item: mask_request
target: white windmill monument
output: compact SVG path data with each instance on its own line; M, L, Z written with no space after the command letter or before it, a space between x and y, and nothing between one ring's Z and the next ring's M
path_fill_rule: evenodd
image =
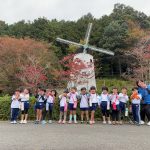
M59 42L70 45L75 45L75 46L83 49L83 52L81 53L76 54L74 57L74 59L79 59L83 61L85 65L90 64L91 62L92 66L92 68L91 66L89 70L88 68L82 70L82 73L87 74L89 74L88 78L84 78L78 77L78 82L74 83L75 82L68 82L68 88L75 86L77 87L77 90L79 90L83 87L87 87L85 88L90 89L91 86L95 86L96 88L96 83L94 67L94 63L93 56L87 53L87 50L91 50L103 53L110 55L114 55L114 52L110 51L111 50L106 50L101 48L97 48L93 46L89 45L89 41L90 35L92 28L92 23L89 23L85 37L84 42L86 44L82 44L74 42L60 38L55 39Z

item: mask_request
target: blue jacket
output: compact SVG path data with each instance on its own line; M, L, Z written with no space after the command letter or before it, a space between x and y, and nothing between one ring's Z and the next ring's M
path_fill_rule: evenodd
M150 93L147 91L150 90L150 85L148 85L146 89L139 87L138 90L141 95L142 95L143 103L146 104L150 104Z

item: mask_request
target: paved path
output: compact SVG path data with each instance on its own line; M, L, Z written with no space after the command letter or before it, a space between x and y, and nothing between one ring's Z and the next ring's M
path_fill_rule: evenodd
M16 124L18 125L12 125L7 122L0 122L0 150L150 150L150 127L146 126L142 126L126 125L119 126L107 125L103 125L99 123L92 126L90 125L83 125L79 124L75 125L60 125L56 123L43 125L35 125L31 123L24 125Z

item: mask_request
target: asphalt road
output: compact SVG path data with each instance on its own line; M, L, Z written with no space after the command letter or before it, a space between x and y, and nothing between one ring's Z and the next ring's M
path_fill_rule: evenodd
M122 125L123 126L117 125L118 126L108 125L103 125L99 123L92 125L81 124L73 125L75 124L70 125L68 124L64 125L60 125L56 123L43 125L36 125L32 123L29 123L25 125L17 124L18 125L13 125L8 122L0 122L0 150L150 150L150 127L146 126Z

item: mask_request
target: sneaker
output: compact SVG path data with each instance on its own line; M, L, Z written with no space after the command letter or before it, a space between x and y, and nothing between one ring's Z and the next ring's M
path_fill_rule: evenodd
M91 126L93 123L93 121L88 122L90 123Z
M23 124L24 121L22 120L21 119L20 124Z
M117 120L116 123L116 125L119 125L120 124Z
M91 122L94 124L95 124L95 121Z
M65 124L66 122L64 119L62 123Z
M71 124L72 124L72 121L70 119L68 123Z
M140 123L142 125L146 124L145 123L145 122L141 120Z
M121 125L124 123L121 121L118 123Z
M14 121L9 122L12 124L14 124Z
M149 126L150 126L150 121L146 124Z
M15 119L13 123L16 124L17 124L17 121Z
M106 121L103 121L103 124L106 124Z
M47 123L52 124L52 120L48 120L50 121Z
M114 121L111 123L114 125L117 123Z
M73 122L76 124L79 122L75 121Z
M25 120L24 119L23 124L27 124L27 120Z
M81 125L82 124L85 122L81 121Z
M33 123L38 124L39 124L39 121L37 120Z
M60 124L63 122L60 120L57 122Z
M111 125L112 124L111 121L108 121L108 124Z
M43 125L47 123L45 120L41 120L43 121L41 122Z

